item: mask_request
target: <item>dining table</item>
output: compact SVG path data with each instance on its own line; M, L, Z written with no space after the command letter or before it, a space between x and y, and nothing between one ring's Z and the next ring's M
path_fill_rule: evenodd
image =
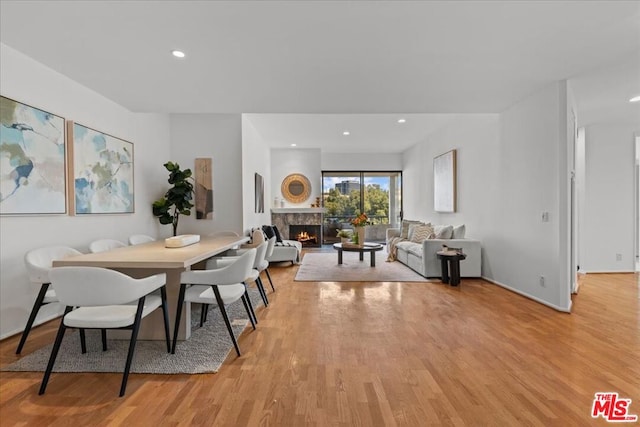
M206 260L249 241L249 237L223 235L202 237L198 243L176 248L165 247L165 240L159 240L137 245L124 247L98 253L89 253L53 261L53 267L74 266L85 266L109 268L123 273L135 278L140 278L160 273L166 273L166 285L171 331L175 324L175 314L181 281L181 273L188 270L204 268ZM161 310L155 310L142 324L139 332L138 339L149 340L164 340L165 336ZM190 310L190 306L187 302L184 307L180 324L179 339L188 339L191 333Z

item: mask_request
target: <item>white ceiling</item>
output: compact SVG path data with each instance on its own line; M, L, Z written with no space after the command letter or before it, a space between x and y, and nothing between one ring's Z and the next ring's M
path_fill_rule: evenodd
M638 117L638 110L629 106L627 100L640 92L640 2L634 1L300 1L0 1L0 41L133 111L179 113L282 113L286 116L267 116L291 127L291 134L282 131L277 140L292 140L314 128L314 143L345 145L341 135L322 134L323 126L341 126L339 114L350 114L345 125L356 129L349 119L371 125L367 147L386 146L391 136L404 146L416 137L417 129L406 125L400 136L395 118L415 113L415 123L424 123L427 130L444 117L420 117L425 113L474 113L499 112L551 82L575 77L580 118L584 107L587 117L598 117L599 112L627 120ZM172 49L183 49L188 56L180 61L169 55ZM262 135L274 131L255 125ZM358 143L355 132L350 144ZM317 115L314 119L301 113Z

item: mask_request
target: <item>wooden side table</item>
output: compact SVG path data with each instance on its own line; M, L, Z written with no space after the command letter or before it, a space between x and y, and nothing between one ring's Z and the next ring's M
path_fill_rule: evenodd
M456 251L439 251L436 256L441 260L442 282L446 284L450 284L453 286L457 286L460 282L460 261L466 259L466 255Z

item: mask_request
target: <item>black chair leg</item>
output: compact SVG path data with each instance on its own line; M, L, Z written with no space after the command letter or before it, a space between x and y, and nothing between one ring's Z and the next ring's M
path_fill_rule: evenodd
M256 329L256 326L254 318L251 312L247 303L247 296L246 291L245 293L241 298L246 311L250 321L254 330Z
M85 329L81 328L79 332L80 334L81 348L82 354L86 354L86 340Z
M41 287L36 299L29 317L25 328L23 332L17 349L15 354L20 354L28 336L38 313L42 305L48 289L49 283L41 284Z
M245 292L247 303L250 309L254 320L257 325L259 322L255 313L251 299L248 292L248 287L245 282L243 284L245 287Z
M125 394L130 368L134 353L138 333L144 308L145 297L141 297L139 301L130 341L128 353L124 372L119 396L121 397Z
M170 336L169 317L167 300L166 289L166 285L161 288L162 310L164 319L165 335L168 353L172 352L171 351L171 340Z
M186 288L186 284L181 284L181 287L179 293L174 329L173 345L170 353L175 354L176 347L182 310L184 302L184 297Z
M200 322L199 326L202 327L205 321L206 312L208 308L208 305L203 303L201 305Z
M57 335L52 350L47 367L45 371L41 385L39 391L39 395L44 394L58 353L60 347L66 330L66 326L64 324L64 318L72 309L73 307L67 306L61 320Z
M216 285L212 285L216 298L217 302L226 325L235 348L238 357L241 357L241 353L230 322L227 313L222 299L217 286Z
M265 306L269 306L269 303L265 288L264 287L261 279L258 275L258 277L256 280L256 285L258 288L261 294Z
M266 274L273 292L275 292L275 290L272 279L271 278L268 268L266 269L265 270Z
M103 351L107 351L107 338L106 329L101 329L101 334Z

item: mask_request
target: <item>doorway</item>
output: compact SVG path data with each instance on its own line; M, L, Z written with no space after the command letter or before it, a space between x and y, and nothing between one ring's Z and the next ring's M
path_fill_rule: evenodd
M323 242L328 243L338 242L337 230L352 229L351 220L363 213L367 215L369 224L366 228L366 240L374 242L385 242L386 228L399 226L401 213L402 171L323 171L322 175L323 187L323 206L325 210L323 217Z
M636 188L635 195L636 202L635 207L636 214L635 215L635 221L636 229L635 236L636 268L636 272L640 271L640 136L636 136L636 150L635 187Z

